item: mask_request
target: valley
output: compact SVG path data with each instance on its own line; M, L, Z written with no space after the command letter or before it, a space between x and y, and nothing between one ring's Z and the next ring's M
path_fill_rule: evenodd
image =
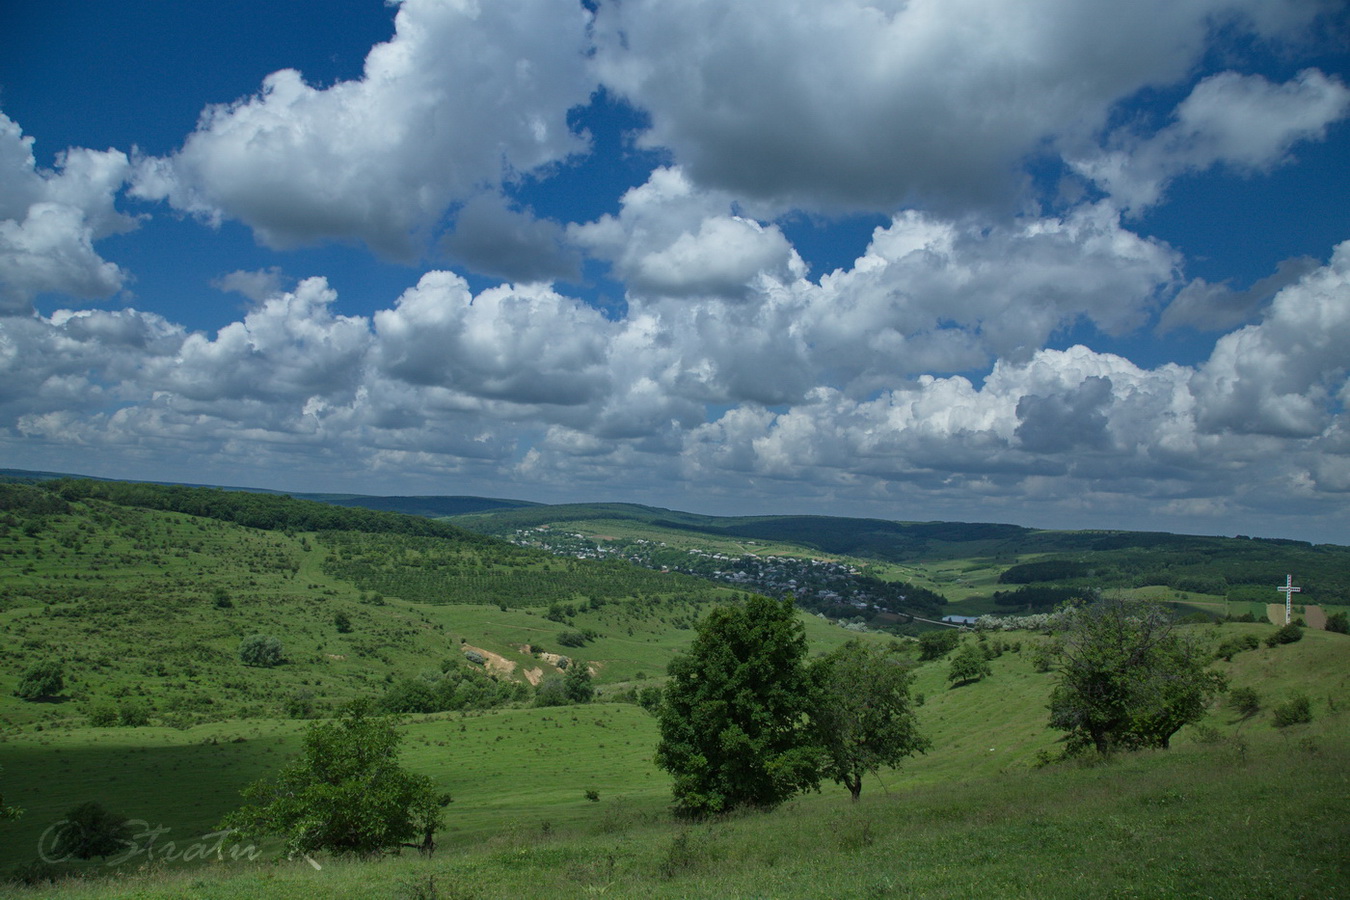
M277 496L185 488L52 481L0 486L0 794L25 814L0 826L0 867L12 896L260 897L747 896L1288 896L1333 897L1344 882L1350 636L1309 628L1295 644L1266 646L1273 624L1232 620L1264 608L1238 579L1214 594L1195 590L1217 567L1258 584L1266 566L1303 565L1309 598L1330 615L1343 611L1341 548L1234 539L1150 538L1152 555L1113 536L1010 532L1007 526L903 526L828 520L814 539L800 522L710 520L667 511L498 507L435 520ZM814 657L855 638L897 648L913 666L919 721L933 749L868 778L858 805L832 783L776 809L696 823L670 817L670 777L653 763L657 721L640 700L690 642L706 612L751 590L809 595L799 617ZM1030 586L1080 588L1095 582L1169 603L1196 622L1183 627L1210 646L1249 639L1258 646L1212 663L1230 685L1259 695L1259 711L1243 714L1221 697L1201 724L1183 728L1170 749L1133 752L1104 761L1058 760L1061 736L1047 727L1046 706L1056 676L1037 661L1050 637L1033 627L964 634L989 657L990 677L953 688L945 659L920 662L913 613L1005 614L1035 610L1000 604L994 593ZM365 861L278 859L275 846L246 848L212 836L245 787L293 759L308 727L358 697L402 708L403 762L452 796L436 854ZM121 856L41 864L42 836L75 805L92 800L145 825ZM537 685L584 664L596 695L589 703L536 706ZM37 660L60 660L64 678L58 695L34 701L15 696L26 670ZM270 667L243 664L240 645L253 634L276 637L285 661ZM1310 722L1281 727L1274 710L1295 695L1309 700Z

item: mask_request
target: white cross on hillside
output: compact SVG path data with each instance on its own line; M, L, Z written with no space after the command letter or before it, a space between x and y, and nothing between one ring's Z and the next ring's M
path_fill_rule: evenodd
M1292 593L1301 592L1301 588L1292 585L1292 575L1286 575L1286 585L1277 587L1275 590L1286 593L1286 617L1285 624L1291 623L1292 602Z

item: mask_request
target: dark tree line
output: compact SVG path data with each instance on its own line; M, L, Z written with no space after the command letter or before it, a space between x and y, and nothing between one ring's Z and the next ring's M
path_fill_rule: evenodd
M313 501L295 499L287 495L195 487L126 482L59 479L43 483L41 487L67 501L99 500L117 505L174 512L218 520L265 530L290 531L353 531L427 536L453 540L468 545L498 545L498 541L432 519L367 509L342 507Z

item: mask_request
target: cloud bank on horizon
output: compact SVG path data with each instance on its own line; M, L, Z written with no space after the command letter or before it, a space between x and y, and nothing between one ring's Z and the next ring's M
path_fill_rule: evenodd
M252 73L254 92L230 98L194 94L194 72L164 73L201 115L159 153L152 135L100 151L98 115L49 158L10 98L41 122L58 95L24 88L41 73L7 70L0 88L0 452L6 465L107 475L370 493L478 493L546 500L625 499L718 513L801 512L1294 536L1345 544L1350 537L1350 108L1346 10L1334 0L1037 0L656 2L652 0L401 0L357 71L317 79L294 67ZM155 120L155 93L104 109L109 130ZM59 60L59 43L32 52Z

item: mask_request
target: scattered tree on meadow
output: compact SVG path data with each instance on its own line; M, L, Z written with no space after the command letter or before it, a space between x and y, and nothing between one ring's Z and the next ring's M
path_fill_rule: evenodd
M863 776L884 766L895 767L906 757L927 750L931 742L919 733L910 692L912 677L907 664L893 654L852 640L814 663L810 669L815 691L814 723L817 741L824 751L823 774L848 788L854 801L859 800Z
M588 666L584 661L574 660L568 667L563 677L563 692L569 702L578 704L591 702L595 692Z
M14 693L22 700L35 701L56 698L64 688L64 676L62 663L55 660L46 660L34 664L24 671Z
M920 650L919 661L929 661L939 659L955 648L960 641L960 632L955 628L943 628L938 630L925 632L919 636Z
M690 649L669 663L670 678L659 715L660 738L656 753L656 763L672 774L676 808L686 815L707 816L743 806L772 807L799 791L819 785L819 753L810 736L811 693L805 662L807 647L803 629L789 598L779 601L752 595L739 604L714 608L700 623Z
M1350 619L1345 611L1340 611L1332 614L1327 617L1325 626L1325 630L1331 632L1345 634L1350 633Z
M272 635L254 634L243 639L238 650L239 659L246 665L262 667L274 667L284 662L284 654L282 642Z
M1059 649L1056 667L1058 681L1051 695L1050 726L1066 732L1070 753L1091 747L1101 753L1143 747L1168 747L1171 736L1183 726L1201 719L1213 697L1225 688L1226 678L1205 668L1212 655L1188 638L1177 633L1167 612L1157 605L1120 598L1108 598L1075 609Z
M947 680L958 686L977 681L992 674L992 670L985 653L978 644L968 642L952 656Z
M242 792L249 804L226 817L222 825L251 837L282 836L288 854L323 852L368 856L404 846L415 846L429 853L434 847L433 834L442 824L443 808L451 798L437 791L430 777L411 773L397 763L397 750L402 738L391 719L374 715L368 701L359 701L346 708L337 720L313 724L305 735L302 758L284 768L274 780L257 781Z

